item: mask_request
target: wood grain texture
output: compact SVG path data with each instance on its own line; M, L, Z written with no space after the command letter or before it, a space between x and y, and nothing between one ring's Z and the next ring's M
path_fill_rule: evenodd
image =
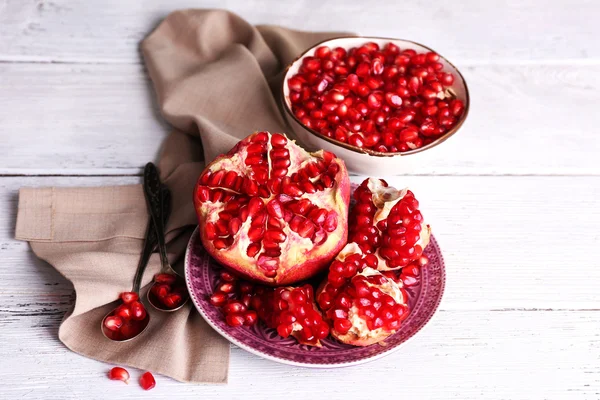
M148 0L143 2L115 0L0 0L0 60L24 61L115 62L139 63L138 44L170 11L185 8L224 8L235 12L252 23L277 24L303 30L323 30L356 31L362 34L410 39L426 44L458 63L518 62L536 60L592 60L596 62L600 59L599 26L591 22L600 19L599 9L594 1L580 0L570 2L533 0L481 2L477 0L468 0L453 4L442 1L379 2L368 6L365 2L341 0L299 0L294 2L261 0L207 0L200 2L189 0Z
M392 186L411 188L421 203L422 211L441 247L447 268L447 287L441 307L445 310L583 309L592 310L600 308L600 293L597 288L600 277L600 260L590 257L589 251L600 246L600 238L595 230L600 224L600 212L596 200L600 195L600 178L576 177L385 177ZM75 186L108 185L138 182L138 178L32 178L0 178L0 248L3 254L0 264L7 268L0 268L0 293L31 293L49 295L68 295L72 287L52 269L32 255L26 243L12 240L18 188L22 186ZM567 221L569 228L565 228L561 221ZM357 177L352 180L358 183L363 179Z
M238 348L232 348L229 382L227 386L181 384L163 376L157 376L157 387L150 392L143 392L136 382L142 371L130 369L132 381L128 386L107 380L106 374L112 366L85 358L69 351L56 340L56 333L59 320L56 313L68 310L68 305L58 303L48 304L48 299L22 296L17 300L0 295L3 304L27 309L28 315L0 319L0 339L5 344L0 348L2 385L0 391L1 398L84 399L130 398L135 399L224 399L298 399L303 398L362 399L394 393L412 399L464 400L475 399L597 399L600 392L600 379L598 338L588 334L600 325L600 312L540 311L493 312L475 311L441 311L430 325L396 352L372 363L340 369L318 370L287 366L260 358Z
M472 0L450 3L441 0L367 3L355 0L237 1L145 0L0 0L0 344L0 399L103 399L107 398L256 399L350 399L387 398L391 392L408 399L535 399L596 400L600 398L600 234L600 169L597 102L600 82L599 2L584 0L567 2L534 0L485 2ZM233 347L228 386L184 385L159 375L156 389L144 393L135 382L142 372L131 370L133 383L128 386L105 379L110 366L69 352L57 339L58 324L74 302L73 287L59 273L33 255L27 244L13 239L19 186L86 186L138 183L142 165L155 157L169 128L160 118L138 50L139 43L168 12L185 7L228 8L252 23L269 23L307 30L354 30L363 34L414 39L432 47L455 63L465 75L472 96L471 116L458 134L424 159L417 175L385 178L396 187L409 186L416 194L443 252L447 269L446 291L440 309L430 324L396 353L367 365L335 370L313 370L280 365Z
M0 144L0 174L138 174L144 164L155 156L168 128L159 115L149 81L141 65L0 64L0 130L5 133ZM600 90L600 66L526 66L482 66L466 67L463 71L470 86L472 98L471 112L465 125L455 136L440 146L419 155L418 174L469 175L558 175L599 175L600 159L594 155L600 147L600 137L597 133L600 117L596 110L597 94Z
M396 353L367 365L335 370L313 370L286 366L261 359L237 348L233 349L229 383L226 387L185 385L159 376L157 389L145 394L134 384L127 387L106 380L105 375L110 366L81 357L67 350L56 340L57 326L74 301L72 286L47 264L34 258L26 243L12 240L17 189L22 186L79 186L137 183L136 177L34 177L0 178L0 342L0 378L0 398L105 398L109 397L156 398L175 395L179 398L239 398L262 399L267 391L272 398L308 398L316 396L362 398L368 393L386 393L400 387L414 399L478 399L482 398L529 399L595 399L600 391L600 345L597 327L600 323L600 296L597 291L600 269L597 259L590 259L588 251L599 246L596 228L600 223L600 211L595 204L600 192L600 178L579 177L388 177L389 184L411 187L421 201L423 211L441 245L447 266L447 288L440 310L428 326ZM562 220L577 228L562 230ZM271 392L274 381L277 386L277 392ZM130 371L136 380L139 371Z

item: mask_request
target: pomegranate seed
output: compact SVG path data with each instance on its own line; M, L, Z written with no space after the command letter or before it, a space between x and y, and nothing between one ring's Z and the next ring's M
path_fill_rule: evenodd
M450 73L443 73L441 77L440 82L445 86L451 86L454 82L454 76Z
M226 293L222 292L216 292L212 295L211 295L209 300L211 304L217 307L221 307L222 306L226 303L228 296Z
M131 312L132 318L135 320L143 320L146 316L147 314L145 309L143 305L139 301L135 301L129 305Z
M235 313L231 314L226 315L226 322L229 326L234 327L238 327L243 325L245 321L245 318L243 314Z
M315 55L316 57L321 59L326 58L331 54L331 50L329 47L325 46L319 46L315 51Z
M135 292L124 292L120 294L121 301L122 300L125 304L129 304L133 302L133 301L137 301L139 298L138 294Z
M245 312L247 308L246 305L239 301L235 300L229 300L223 307L223 311L225 314L236 313L240 313Z
M176 279L175 275L171 274L159 274L155 275L154 280L158 284L159 283L171 285L175 283Z
M129 320L132 316L131 311L129 307L125 305L121 305L120 308L119 306L115 312L115 315L118 316L124 320Z
M150 372L146 372L140 376L140 386L145 390L149 390L155 387L156 384L155 379L151 373Z
M109 379L114 380L119 380L124 382L128 384L130 377L130 376L127 370L121 367L114 367L108 372Z
M108 329L112 331L117 331L123 325L123 321L121 317L117 316L110 316L105 319L104 326Z
M249 326L255 325L258 319L257 313L254 311L251 310L244 313L244 325Z

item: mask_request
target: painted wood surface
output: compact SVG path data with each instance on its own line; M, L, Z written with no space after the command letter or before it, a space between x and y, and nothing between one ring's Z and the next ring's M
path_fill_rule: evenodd
M600 205L600 151L598 102L600 85L599 2L582 0L570 2L533 0L500 2L465 1L452 3L442 1L382 2L376 6L355 0L237 1L148 0L143 2L114 0L0 0L0 344L0 399L199 398L203 399L384 398L391 393L412 399L600 399ZM465 75L472 95L472 111L462 131L430 155L416 175L386 178L391 184L413 188L443 250L447 268L447 288L439 311L427 328L394 354L364 366L321 371L285 366L259 358L233 347L228 386L182 384L159 375L157 388L145 394L135 383L128 386L105 379L110 366L69 352L57 339L58 324L74 302L73 287L50 266L34 257L26 243L13 240L18 189L22 186L92 186L136 183L144 163L155 158L169 126L161 120L138 50L139 41L171 10L198 6L229 8L253 23L269 23L310 30L340 30L411 39L430 45L455 63Z

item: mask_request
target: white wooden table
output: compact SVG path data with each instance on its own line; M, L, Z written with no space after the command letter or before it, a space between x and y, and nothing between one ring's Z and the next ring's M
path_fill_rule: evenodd
M600 87L600 3L593 1L413 1L374 6L358 0L233 1L141 0L0 0L0 398L90 399L103 398L285 399L372 398L448 399L600 399L600 389ZM413 39L431 46L454 62L463 72L471 89L472 107L469 119L460 133L443 145L447 154L415 175L389 178L390 183L414 189L444 251L448 276L446 293L436 319L397 353L363 366L332 370L314 370L284 366L258 358L238 348L233 348L228 386L185 385L160 376L155 390L145 393L135 384L125 386L105 379L109 365L87 359L67 350L57 339L58 322L73 303L73 287L48 265L36 259L25 243L13 240L18 187L25 186L66 186L111 185L138 182L142 165L154 158L168 128L161 120L138 51L139 41L171 10L190 7L226 7L254 23L273 23L306 30L355 30L365 34Z

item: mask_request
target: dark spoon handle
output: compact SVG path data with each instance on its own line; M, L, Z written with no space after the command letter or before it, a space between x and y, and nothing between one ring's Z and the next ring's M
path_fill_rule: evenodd
M135 277L134 276L133 291L135 292L139 292L143 275L152 254L157 245L158 240L156 228L152 217L150 217L147 226L143 248L139 261ZM170 212L171 197L169 191L166 187L162 186L160 190L163 201L163 209L159 211L161 212L163 225L167 222ZM148 192L146 189L146 181L144 181L144 193L148 207L150 207L150 202L148 198Z
M170 192L165 186L161 184L159 174L156 166L152 163L148 163L145 168L144 173L144 187L147 203L155 230L157 242L163 271L169 265L167 256L165 238L165 215L170 213Z

